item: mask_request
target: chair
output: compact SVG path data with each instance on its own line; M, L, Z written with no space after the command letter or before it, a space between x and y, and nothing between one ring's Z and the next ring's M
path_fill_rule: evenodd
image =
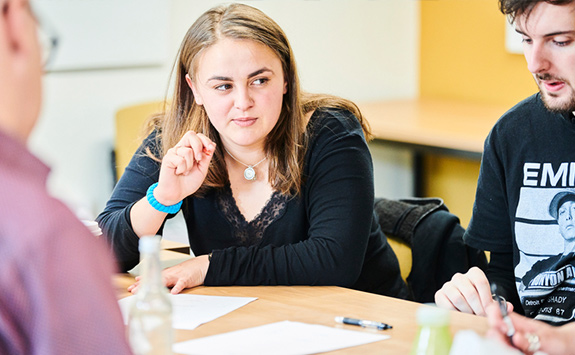
M141 135L144 123L152 114L163 111L164 101L162 100L141 103L127 106L118 110L115 119L115 126L116 132L114 153L113 151L112 168L115 182L118 181L132 157L141 143Z
M398 258L399 265L402 278L406 282L412 267L412 253L411 246L409 245L399 237L392 235L386 233L387 239L389 244Z
M487 267L487 259L484 252L465 245L462 238L465 231L461 225L458 217L450 213L440 198L419 198L399 200L376 199L374 207L382 230L388 237L388 242L398 257L402 276L406 280L412 299L418 302L434 302L435 292L456 273L465 273L473 266L477 266L485 271ZM411 253L406 252L406 248L410 249Z

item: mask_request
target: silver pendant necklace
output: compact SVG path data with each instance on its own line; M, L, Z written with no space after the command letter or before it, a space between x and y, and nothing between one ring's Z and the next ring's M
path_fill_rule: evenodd
M255 167L267 159L267 155L261 160L255 164L251 165L244 163L236 158L224 147L224 149L230 156L232 158L239 163L247 167L245 169L243 174L245 179L249 181L253 181L256 180L256 173L254 169L254 167Z

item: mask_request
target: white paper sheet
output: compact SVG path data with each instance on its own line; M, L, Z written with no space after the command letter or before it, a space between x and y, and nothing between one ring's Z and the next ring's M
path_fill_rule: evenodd
M213 355L268 354L280 355L297 354L311 354L330 351L374 342L390 338L387 335L341 329L326 326L287 321L283 321L262 326L245 329L187 341L174 344L173 351L179 354L192 354L196 355L209 354Z
M239 308L257 299L250 297L234 297L216 296L196 295L182 294L170 295L173 307L173 328L178 329L185 329L192 330L202 324L213 320ZM135 298L135 296L128 296L118 301L126 324L131 303Z

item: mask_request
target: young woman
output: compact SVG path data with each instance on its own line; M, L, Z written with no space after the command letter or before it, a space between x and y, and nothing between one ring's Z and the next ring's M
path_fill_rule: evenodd
M300 90L293 54L286 36L276 23L260 11L247 5L234 4L211 9L202 15L189 29L180 48L174 96L166 112L153 120L150 134L134 156L98 220L109 240L123 269L128 270L139 262L138 240L141 236L160 233L165 219L181 209L186 223L191 247L196 257L164 271L164 278L173 293L199 285L338 285L398 297L407 297L406 286L400 276L398 262L379 227L373 211L374 196L372 163L366 140L370 136L368 127L354 103L332 96L303 94ZM129 289L137 290L137 283Z

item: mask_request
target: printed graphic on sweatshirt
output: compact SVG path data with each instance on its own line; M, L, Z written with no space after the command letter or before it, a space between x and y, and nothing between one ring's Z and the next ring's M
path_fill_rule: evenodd
M521 302L527 316L546 321L561 324L574 319L575 297L575 169L568 169L575 167L574 163L564 163L554 169L550 164L526 163L523 168L523 183L516 212L515 229L516 240L519 251L519 261L515 268L516 283Z

